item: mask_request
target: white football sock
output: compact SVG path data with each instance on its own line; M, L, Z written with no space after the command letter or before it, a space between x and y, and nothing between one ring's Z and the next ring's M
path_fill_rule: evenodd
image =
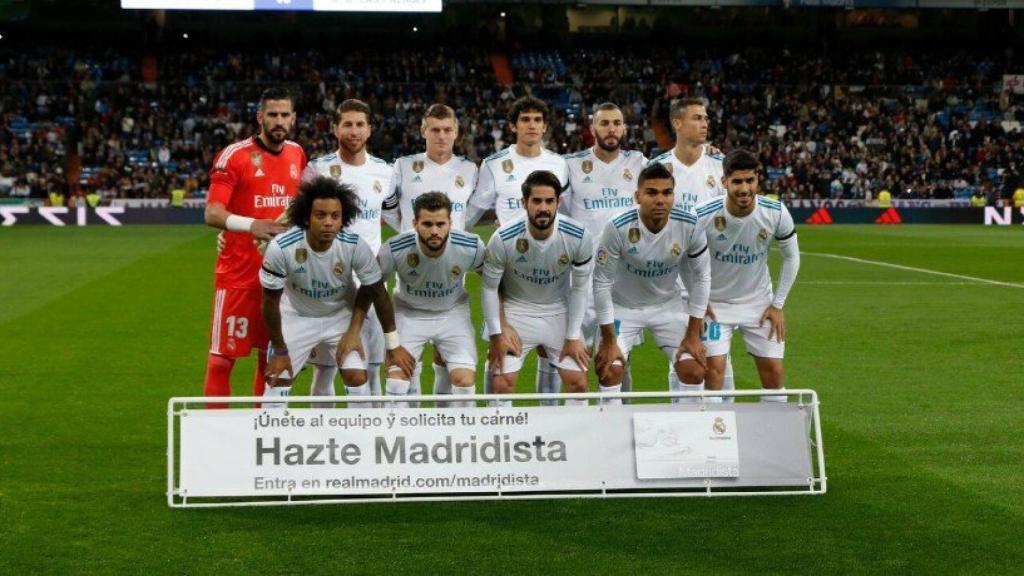
M668 376L669 386L669 390L674 392L677 391L683 391L682 385L674 369L671 369ZM680 403L685 400L681 398L672 398L670 403Z
M282 386L274 387L267 385L264 390L263 398L277 398L290 396L291 386ZM261 407L271 410L282 410L286 407L286 403L282 402L263 402Z
M475 406L475 401L465 398L471 398L475 393L475 386L469 386L464 387L458 386L452 386L451 390L454 395L462 397L462 400L449 403L451 406L459 408L467 408Z
M623 387L620 383L620 385L607 386L601 385L599 391L602 393L617 393L622 391ZM599 401L601 405L622 405L622 398L603 398Z
M505 408L512 408L512 400L492 400L488 402L490 407Z
M563 401L565 406L584 406L588 405L588 400L584 399L567 399Z
M538 357L537 368L537 376L536 380L538 393L548 394L559 393L561 386L561 381L557 369L549 364L547 360ZM551 406L559 404L554 400L541 400L539 405L546 406Z
M407 395L420 395L422 390L421 385L422 362L418 362L411 378L409 382L409 386L407 391ZM407 402L402 405L408 407L419 407L419 402Z
M359 386L346 386L347 392L349 396L370 396L370 387L368 383L365 383ZM363 402L356 403L350 403L348 407L353 408L364 409L372 407L371 403Z
M324 366L314 365L313 379L311 387L311 396L333 396L336 394L335 385L335 377L337 374L337 369L332 366ZM319 403L315 402L310 405L314 408L330 409L334 407L334 402L329 402Z
M370 392L369 395L378 396L383 395L380 373L380 364L372 364L368 364L368 383ZM373 407L380 407L383 405L379 402L374 402L370 404Z
M686 392L701 392L704 388L704 383L696 384L689 384L680 382L680 387L681 391ZM683 403L695 403L699 402L699 398L683 398L679 400Z
M788 396L784 395L778 395L776 396L763 396L760 398L761 402L767 402L788 403ZM784 386L776 390L780 391L784 391L786 389ZM768 388L763 390L769 390Z
M726 355L726 363L723 382L723 390L730 391L735 390L735 381L733 368L731 360L731 354ZM734 397L725 397L722 401L729 403L734 401Z

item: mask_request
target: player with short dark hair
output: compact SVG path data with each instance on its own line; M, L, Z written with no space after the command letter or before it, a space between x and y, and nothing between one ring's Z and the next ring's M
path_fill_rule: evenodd
M399 331L403 334L403 345L415 358L419 357L426 343L430 342L446 361L445 369L450 373L453 393L463 399L456 401L456 406L473 405L465 397L475 392L476 340L470 314L470 297L465 289L464 276L471 271L480 272L486 247L477 235L451 228L452 201L443 192L433 191L419 196L414 203L415 215L412 229L394 237L384 244L378 257L384 278L388 279L393 271L397 274L399 283L394 293L395 308ZM411 393L410 384L412 373L397 366L388 366L387 391L389 395L401 396Z
M735 150L725 158L723 182L728 194L699 205L696 212L701 230L706 236L711 258L711 287L705 334L708 358L707 387L712 390L722 390L726 363L733 333L738 330L742 333L747 351L754 359L763 388L776 390L785 389L783 366L786 330L783 307L799 271L800 257L794 222L786 207L781 203L759 195L760 166L756 156L747 150ZM769 248L774 239L782 257L777 287L773 290L768 264ZM765 396L764 400L786 402L786 396Z
M211 339L203 392L208 396L227 396L231 395L230 378L236 359L248 356L252 349L265 350L269 339L260 312L261 296L259 274L262 258L254 241L267 241L288 228L277 221L296 193L307 158L300 145L287 139L295 124L294 97L282 88L270 88L263 92L256 115L259 131L257 135L227 146L216 157L212 165L205 217L207 225L224 230L215 271L215 287ZM253 384L253 395L263 395L265 355L260 353ZM221 403L209 407L227 407Z
M501 226L489 240L484 271L483 307L490 344L489 369L493 371L493 393L513 393L525 353L536 346L546 351L546 362L556 367L569 392L586 392L588 353L582 339L581 325L591 284L593 245L588 232L575 220L558 213L561 181L551 172L537 171L527 176L521 189L526 214ZM498 296L499 284L503 290L504 311ZM586 401L567 401L566 404L586 404ZM495 405L510 405L507 400Z
M700 391L705 375L704 349L700 339L710 282L707 243L693 213L674 205L674 179L665 166L654 162L639 174L635 198L638 206L627 210L607 223L597 249L594 294L601 339L597 359L597 370L602 392L614 393L619 391L624 368L632 348L640 342L644 329L650 330L657 344L668 357L684 391ZM684 306L679 287L680 279L690 291L689 308Z

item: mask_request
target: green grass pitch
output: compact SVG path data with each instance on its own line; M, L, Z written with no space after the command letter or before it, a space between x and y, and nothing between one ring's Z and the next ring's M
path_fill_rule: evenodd
M194 510L170 510L165 503L166 398L201 393L211 305L214 231L203 227L97 227L14 227L0 233L0 574L55 573L574 573L694 574L753 573L1020 573L1024 564L1024 229L962 226L841 226L799 229L804 263L788 307L788 386L817 388L821 396L829 491L825 497L713 498L427 503ZM634 362L637 389L663 389L667 364L649 343ZM753 367L738 345L734 353L739 388L755 387ZM235 390L248 391L253 362L236 367ZM821 255L832 254L954 274L947 276Z

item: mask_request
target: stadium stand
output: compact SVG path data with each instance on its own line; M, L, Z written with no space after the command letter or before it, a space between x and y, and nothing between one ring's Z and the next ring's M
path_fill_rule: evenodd
M714 144L725 150L742 145L757 151L767 171L766 191L787 198L866 198L884 190L903 198L970 198L978 187L1009 198L1022 181L1018 175L1024 152L1022 97L999 89L1003 74L1023 68L1015 53L958 47L955 51L905 51L797 52L785 49L736 51L636 48L514 50L498 55L441 46L430 51L308 51L289 53L254 50L227 53L179 52L159 55L155 63L145 54L51 48L0 57L0 83L5 87L0 102L0 195L46 196L49 190L63 187L66 193L99 190L104 199L166 197L172 187L183 186L193 198L204 195L209 165L217 149L249 133L257 94L268 84L286 82L300 94L298 140L313 157L333 148L329 113L336 103L353 96L367 100L374 109L376 129L370 144L374 153L388 160L423 148L418 129L420 115L434 100L453 104L463 121L458 150L476 162L512 140L504 119L508 104L528 91L552 103L556 111L548 134L550 148L565 153L592 145L586 119L591 106L606 99L622 104L626 112L632 146L650 155L665 148L668 101L686 94L709 99ZM504 85L510 71L515 82Z

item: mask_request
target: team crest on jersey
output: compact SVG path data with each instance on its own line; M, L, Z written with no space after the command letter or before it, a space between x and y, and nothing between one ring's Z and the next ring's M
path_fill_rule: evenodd
M373 186L374 191L379 194L383 192L383 188L381 183L379 180L375 180Z
M258 152L252 152L250 155L250 160L253 165L258 169L262 167L262 154Z
M462 269L457 265L454 265L451 270L451 274L455 277L460 277L462 273Z
M461 175L457 175L455 178L455 185L458 187L464 187L465 183L464 179Z
M502 167L503 171L509 174L513 173L514 165L512 159L507 159L502 162Z
M558 262L560 266L566 266L569 262L569 256L565 253L563 253L559 258Z
M584 160L581 165L581 168L584 174L589 174L593 169L593 162L590 160Z
M299 172L297 167L295 164L291 164L289 168L289 172L290 176L293 180L295 180L299 178Z
M421 160L415 160L412 164L412 168L415 173L418 173L422 171L424 167L424 162Z
M603 248L599 248L597 252L596 258L599 265L603 265L607 263L609 256L608 252Z
M519 238L516 242L516 250L521 253L526 253L528 250L528 241L524 238Z
M305 262L308 257L308 251L304 248L298 248L295 253L295 259L297 263L301 264Z
M331 165L329 169L330 176L334 178L338 178L341 176L342 170L341 166L337 165Z
M342 277L345 271L344 265L340 262L336 263L333 269L333 273L338 277Z
M624 180L631 181L633 178L631 171L628 168L623 170L623 178Z
M707 187L713 189L715 186L715 180L713 176L712 175L708 175L706 181L706 183Z
M635 243L639 242L641 235L639 228L630 228L628 232L628 239L631 243Z
M720 232L725 230L726 226L726 221L724 216L716 216L714 219L714 227Z
M418 254L414 253L408 254L406 259L407 265L414 268L418 266L419 260Z
M679 243L674 243L671 247L671 253L673 257L679 257L682 253L682 248Z
M763 242L767 240L768 236L768 232L765 228L761 228L758 233L758 238L759 242Z

